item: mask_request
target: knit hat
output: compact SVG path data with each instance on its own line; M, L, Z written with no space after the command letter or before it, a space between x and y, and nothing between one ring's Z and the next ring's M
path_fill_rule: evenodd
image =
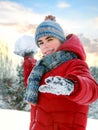
M56 22L55 17L51 15L49 15L45 17L45 21L40 24L39 25L36 30L35 35L35 41L38 46L37 42L40 37L47 36L52 36L57 38L62 42L64 42L66 40L63 30L60 25Z

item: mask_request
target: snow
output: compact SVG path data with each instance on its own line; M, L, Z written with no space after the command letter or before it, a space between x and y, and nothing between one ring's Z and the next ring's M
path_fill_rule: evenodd
M14 53L20 56L24 56L25 51L26 53L34 51L32 52L36 53L38 48L36 44L35 43L34 37L30 35L25 34L25 35L22 36L16 40L14 47Z
M15 110L4 109L0 109L0 130L29 130L30 115L30 112L27 112ZM92 119L88 118L87 129L85 130L98 130L98 120L94 119Z
M0 130L29 130L29 119L30 117L29 112L20 111L14 110L0 109Z

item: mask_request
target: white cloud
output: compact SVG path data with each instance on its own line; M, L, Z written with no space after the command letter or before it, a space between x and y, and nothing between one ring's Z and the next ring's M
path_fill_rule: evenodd
M98 32L98 28L96 27L98 24L97 20L98 20L97 18L95 23L94 19L74 19L74 20L70 18L69 20L65 14L65 17L61 18L60 16L60 18L58 17L57 21L59 22L65 31L66 34L66 32L69 33L76 33L77 34L82 33L89 36L96 38L97 38Z
M59 2L57 6L59 8L67 8L71 6L71 5L65 2Z
M11 41L13 42L18 36L19 38L19 32L20 34L23 33L27 33L32 32L33 28L33 24L36 24L42 21L43 17L43 15L40 15L36 13L34 13L34 11L28 8L26 8L14 2L4 1L0 1L0 37L3 37L1 38L6 40L6 41L11 43Z
M19 23L23 24L26 23L30 23L35 24L40 22L41 20L41 18L42 16L36 13L34 13L34 11L29 8L26 8L14 2L10 2L6 1L4 2L0 2L0 23Z
M90 38L92 37L88 38L90 37L86 37L82 34L78 35L85 49L87 56L87 62L89 66L95 66L93 65L98 66L98 57L97 59L98 53L98 38L94 39ZM91 59L92 59L92 60L91 61Z
M97 30L98 28L98 18L97 16L94 20L94 23L96 24L94 24Z
M89 53L93 54L98 55L98 50L97 52L98 48L98 38L94 39L87 37L82 34L82 36L80 33L79 37L81 41L85 47L86 51Z

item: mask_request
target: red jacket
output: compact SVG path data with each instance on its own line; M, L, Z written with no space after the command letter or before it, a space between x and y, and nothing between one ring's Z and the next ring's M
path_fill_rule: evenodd
M77 37L78 36L72 35L70 35L67 37L67 41L63 44L61 46L58 50L65 50L72 51L78 55L79 59L74 59L66 62L53 69L47 73L42 77L41 84L45 84L45 79L50 76L61 76L65 78L71 79L74 83L75 85L75 89L73 93L69 96L65 96L57 95L46 93L39 93L39 98L38 103L34 108L32 105L31 112L31 119L30 130L86 130L87 117L88 113L89 104L96 100L98 97L98 85L95 81L91 74L87 65L85 62L86 57L85 54L84 50L81 44L81 43Z

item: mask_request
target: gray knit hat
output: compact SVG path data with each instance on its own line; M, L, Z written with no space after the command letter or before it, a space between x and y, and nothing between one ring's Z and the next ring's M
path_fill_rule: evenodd
M53 36L57 38L63 42L67 39L66 38L64 34L63 30L59 24L55 21L55 17L51 15L47 16L46 15L45 21L40 24L39 25L36 30L35 35L35 41L37 45L37 42L40 37L47 36Z

